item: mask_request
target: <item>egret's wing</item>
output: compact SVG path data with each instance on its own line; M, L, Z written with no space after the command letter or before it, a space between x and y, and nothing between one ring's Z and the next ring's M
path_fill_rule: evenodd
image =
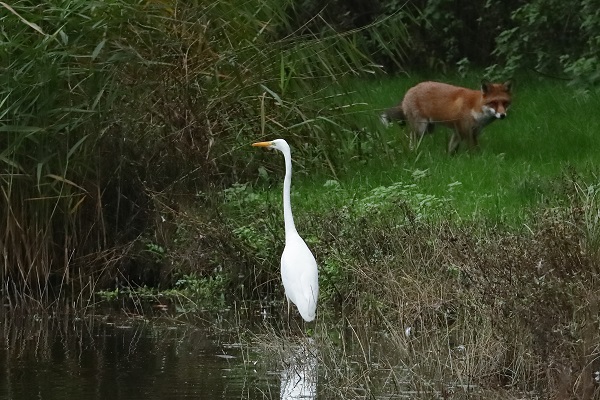
M298 308L304 319L309 320L314 319L315 315L319 291L318 276L316 261L313 266L305 271L300 278L302 285L302 307L297 304Z
M296 235L295 236L286 238L286 245L281 260L281 274L283 283L287 297L297 306L299 311L305 320L309 321L314 319L316 304L318 297L318 273L316 261L314 257L305 243L300 236Z

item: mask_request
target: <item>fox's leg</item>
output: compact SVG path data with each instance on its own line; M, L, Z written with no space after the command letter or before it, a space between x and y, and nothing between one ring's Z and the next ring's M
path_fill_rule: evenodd
M457 150L462 139L461 135L458 130L455 130L448 144L448 153L451 155L455 154Z
M475 149L478 148L478 140L477 135L474 131L471 136L471 140L470 145L471 145L471 149Z
M478 137L481 131L481 129L473 128L474 129L470 130L469 141L470 147L472 150L478 148Z
M469 128L465 129L466 127L458 121L453 125L453 134L448 144L448 153L451 155L455 154L462 140L471 140L467 137L469 133Z
M414 150L419 147L421 141L425 133L431 128L429 127L430 123L424 119L410 120L411 133L410 142L410 148Z

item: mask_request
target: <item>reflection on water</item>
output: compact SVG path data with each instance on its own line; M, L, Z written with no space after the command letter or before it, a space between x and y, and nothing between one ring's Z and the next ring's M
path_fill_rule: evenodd
M317 371L318 360L317 359L315 342L310 337L293 348L293 350L286 356L281 374L280 400L285 400L308 399L306 400L316 399L318 378Z
M183 398L206 399L279 399L279 362L267 366L274 371L258 370L251 349L243 348L234 334L216 334L194 327L143 321L132 322L100 321L96 319L74 320L23 315L19 317L0 318L0 399L49 399L174 399Z

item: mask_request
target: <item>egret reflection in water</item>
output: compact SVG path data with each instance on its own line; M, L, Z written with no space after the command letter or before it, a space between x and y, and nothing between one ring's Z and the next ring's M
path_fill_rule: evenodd
M308 338L292 349L288 355L284 358L283 367L281 374L281 381L280 400L292 400L301 399L305 400L316 399L317 392L318 370L318 361L316 351L316 347L312 339Z

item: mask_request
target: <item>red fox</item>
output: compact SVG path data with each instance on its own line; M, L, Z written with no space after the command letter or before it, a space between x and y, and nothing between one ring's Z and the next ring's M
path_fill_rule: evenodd
M407 121L411 132L411 145L415 146L424 134L432 132L435 124L443 124L455 131L448 144L448 152L453 155L458 148L461 141L466 140L471 147L476 147L478 136L483 128L496 119L504 119L512 99L512 84L510 80L503 83L493 83L483 80L480 91L437 82L422 82L408 90L400 104L389 109L380 116L383 123L389 125L391 120Z

